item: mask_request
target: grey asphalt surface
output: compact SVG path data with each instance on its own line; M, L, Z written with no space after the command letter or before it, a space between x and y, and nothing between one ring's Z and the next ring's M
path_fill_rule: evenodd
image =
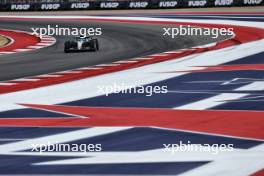
M162 52L205 44L223 39L223 37L215 39L209 36L178 36L173 39L163 36L164 32L162 28L167 26L120 23L100 22L78 21L27 21L5 20L0 22L0 28L9 29L23 30L32 32L31 27L47 27L47 25L72 28L75 27L79 28L84 27L88 28L92 27L94 28L101 27L103 34L98 37L100 46L100 50L97 52L87 52L65 53L63 52L64 42L72 37L68 36L55 36L57 43L50 47L29 52L20 53L0 56L0 81L3 81L25 77L67 70L76 68L100 64L109 63L115 61L144 56Z

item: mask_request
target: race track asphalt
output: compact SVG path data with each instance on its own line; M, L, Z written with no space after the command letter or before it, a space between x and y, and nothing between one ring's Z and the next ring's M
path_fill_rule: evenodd
M249 139L222 135L227 131L218 127L222 125L231 128L235 131L240 131L237 124L244 121L229 122L232 114L227 113L219 118L213 115L212 120L205 120L202 116L199 123L191 122L187 125L194 130L169 129L148 127L135 127L122 130L103 133L111 129L95 126L86 129L82 128L30 127L8 127L2 126L0 130L2 147L0 157L0 174L49 175L53 174L58 175L94 174L99 175L109 174L116 175L178 175L190 172L201 173L206 173L210 170L212 174L223 173L227 175L237 174L238 168L241 174L252 166L241 169L241 163L245 157L247 161L259 161L254 159L262 156L258 145L264 142ZM152 83L146 86L168 86L169 93L163 94L155 94L149 97L139 93L129 94L94 95L90 96L88 88L93 81L81 85L82 89L65 85L64 90L60 89L55 93L48 91L49 89L43 89L34 94L33 90L17 92L13 94L3 94L0 100L2 102L0 118L30 118L39 124L39 118L48 117L44 120L66 117L64 113L31 108L21 109L18 104L56 104L75 107L106 107L127 109L131 107L145 109L149 108L164 109L182 109L189 110L195 107L204 112L204 110L233 110L239 113L246 110L263 111L262 99L255 99L263 87L262 83L254 80L261 80L264 74L260 71L252 71L196 73L191 73ZM30 27L42 27L49 24L53 26L57 24L61 27L102 27L103 36L98 37L101 47L99 52L85 52L64 54L63 49L63 43L71 37L65 36L56 36L57 42L54 46L30 52L0 56L0 80L6 80L42 74L105 63L126 59L209 43L223 38L214 39L209 36L179 36L174 39L162 36L164 26L135 24L79 21L13 21L0 21L0 28L30 31ZM95 160L89 157L86 162L79 164L85 158L61 156L55 154L50 156L44 154L34 156L34 152L27 155L29 142L37 143L57 139L63 143L89 144L96 143L102 144L104 153L100 156L106 155L106 159L95 156ZM159 160L161 155L155 152L166 144L178 144L182 142L190 141L194 144L208 144L212 145L233 144L237 152L241 152L242 159L238 157L239 153L227 155L215 161L208 157L204 153L181 155L169 155L164 162ZM262 53L256 55L237 59L225 64L263 64ZM201 133L196 131L197 127L210 128L221 131L219 135L215 133ZM37 165L50 161L65 161L70 163L69 165L57 164ZM252 92L246 98L250 101L244 101L243 93L238 92L245 89ZM244 126L250 133L259 132L258 127L249 130L248 124ZM166 117L166 114L156 113L153 117ZM18 109L9 110L3 109L9 106L14 106ZM130 76L136 79L142 79L140 74ZM182 121L178 119L182 116L176 116L175 124ZM127 117L137 117L132 111ZM207 59L219 59L213 55ZM221 84L230 80L234 81L227 84ZM209 121L214 122L215 126L209 125ZM101 80L107 83L109 77ZM143 114L142 120L149 120ZM54 95L60 91L62 96ZM55 103L55 96L60 101ZM206 61L200 65L207 65ZM122 155L128 151L129 155ZM176 157L175 162L170 159ZM98 131L95 136L93 131ZM117 128L123 129L123 125ZM197 172L194 169L202 169ZM147 155L143 154L147 150ZM209 169L205 169L208 165Z
M154 54L171 50L185 48L205 44L222 39L222 37L214 39L210 36L178 36L173 39L163 36L164 31L162 28L167 26L154 25L101 22L79 21L34 21L2 20L0 23L0 28L22 30L32 32L31 28L42 27L47 27L47 25L72 28L75 27L79 28L83 27L88 28L95 28L99 27L102 28L102 35L98 37L100 45L100 51L96 52L84 52L68 53L66 54L63 52L64 42L72 37L68 36L54 36L57 40L56 44L47 48L37 50L30 52L20 53L0 56L0 81L4 81L14 79L67 70L87 66L109 63L115 61L145 56L150 54Z

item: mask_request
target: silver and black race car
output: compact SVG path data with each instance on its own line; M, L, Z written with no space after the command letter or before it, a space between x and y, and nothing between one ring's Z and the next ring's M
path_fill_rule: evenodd
M79 37L75 37L71 40L66 41L64 44L64 52L67 53L71 52L72 51L97 51L99 50L99 46L98 39L94 38L90 36L86 37L78 36Z

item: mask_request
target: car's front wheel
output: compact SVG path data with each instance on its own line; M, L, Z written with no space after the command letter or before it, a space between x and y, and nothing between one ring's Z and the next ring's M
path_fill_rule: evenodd
M69 53L70 51L70 46L71 46L70 42L66 41L68 42L65 42L64 47L64 51L65 53Z

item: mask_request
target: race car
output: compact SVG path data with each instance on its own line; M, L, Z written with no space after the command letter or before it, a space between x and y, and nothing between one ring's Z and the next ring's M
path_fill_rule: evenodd
M64 52L67 53L71 52L72 51L97 51L99 50L99 46L98 39L94 38L90 36L85 37L81 36L76 36L78 37L75 37L71 40L66 41L64 44Z

